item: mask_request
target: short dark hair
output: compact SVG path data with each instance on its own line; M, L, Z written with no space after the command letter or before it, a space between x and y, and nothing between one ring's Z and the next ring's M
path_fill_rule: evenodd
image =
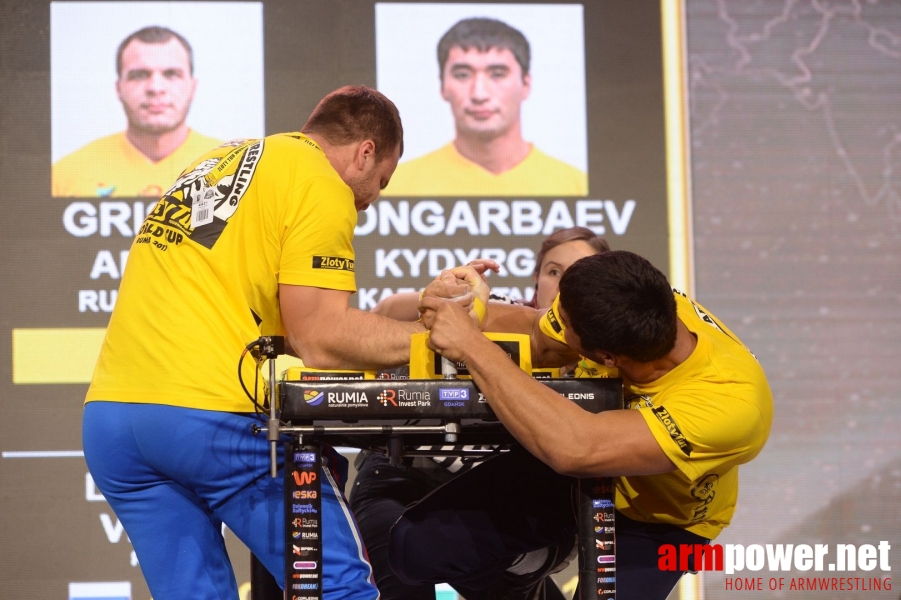
M159 26L147 26L131 34L122 41L119 46L117 52L116 61L117 75L121 77L122 65L122 57L124 50L132 41L136 40L148 44L163 44L174 38L184 47L188 54L190 71L193 75L193 52L191 46L183 36L168 28Z
M530 46L528 41L520 31L497 19L479 17L464 19L458 22L443 35L439 42L437 50L440 75L442 81L445 66L451 48L460 46L464 51L474 48L480 52L487 52L490 48L505 49L510 50L521 68L523 77L529 73L530 65Z
M640 362L649 362L663 357L674 347L677 329L676 303L673 291L664 274L643 258L628 251L610 251L580 259L566 270L559 283L560 303L568 318L568 324L580 338L583 349L590 352L603 351L627 357Z
M539 274L541 269L543 260L547 253L557 246L573 241L584 241L590 245L597 253L605 252L610 250L609 245L605 239L598 236L592 231L585 227L576 226L559 230L548 236L542 243L536 258L534 274Z
M369 87L361 86L345 86L329 94L320 101L302 129L302 133L314 133L322 136L330 143L336 145L344 145L368 139L375 143L375 156L377 163L391 155L398 146L403 155L403 131L401 119L397 108L393 102L381 93Z

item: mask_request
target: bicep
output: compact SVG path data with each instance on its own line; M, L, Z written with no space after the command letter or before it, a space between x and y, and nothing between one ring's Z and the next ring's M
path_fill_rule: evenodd
M758 454L766 440L769 429L756 404L747 398L728 394L714 388L706 390L681 390L681 394L668 400L664 405L654 410L657 418L648 417L649 424L663 445L671 439L678 441L676 445L671 445L669 452L676 462L689 459L694 468L704 470L714 463L742 464ZM732 394L738 392L733 384ZM673 430L668 432L666 425Z
M305 362L310 359L311 354L343 319L349 307L351 293L347 291L287 284L279 284L279 302L284 327L290 345Z
M577 449L573 449L571 468L565 474L577 477L651 475L675 471L676 467L658 443L639 411L625 409L608 411L589 416L586 420L586 427L577 435L573 435L566 443L581 446Z

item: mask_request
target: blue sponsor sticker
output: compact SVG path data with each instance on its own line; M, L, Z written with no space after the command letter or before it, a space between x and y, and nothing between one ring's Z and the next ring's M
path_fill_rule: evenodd
M470 396L468 388L439 388L439 399L443 401L450 400L469 400Z
M294 463L313 463L315 460L315 453L311 452L296 452L294 455Z
M607 499L592 499L592 508L610 508L614 507L614 501Z
M292 513L297 514L318 514L318 510L311 504L292 504Z

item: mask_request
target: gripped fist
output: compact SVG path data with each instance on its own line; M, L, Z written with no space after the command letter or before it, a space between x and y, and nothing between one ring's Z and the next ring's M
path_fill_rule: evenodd
M465 350L478 342L483 336L475 322L465 307L451 300L432 297L424 297L420 304L431 316L429 339L429 347L447 359L457 362L465 362Z
M457 267L443 271L439 276L424 289L420 297L419 311L426 326L431 329L434 318L434 307L423 303L424 298L432 298L451 299L468 310L475 322L480 324L484 318L486 312L490 289L486 281L485 273L490 270L497 272L500 266L494 261L486 259L476 259L465 266Z
M465 283L473 295L471 307L471 314L479 325L484 319L488 304L490 292L484 273L489 269L496 270L498 264L491 261L479 260L473 262L466 266L453 268L443 272L439 277L449 282L452 276L456 283Z

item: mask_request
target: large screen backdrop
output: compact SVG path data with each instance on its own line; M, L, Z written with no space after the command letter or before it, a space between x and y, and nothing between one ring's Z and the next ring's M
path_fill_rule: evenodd
M394 292L421 288L444 268L479 257L497 259L503 269L490 280L494 288L513 297L531 298L535 254L543 237L556 230L577 225L589 227L616 248L638 251L667 272L670 262L660 5L654 2L516 3L376 3L371 1L159 2L3 2L0 38L0 167L6 175L1 194L7 217L0 222L3 257L0 431L1 598L149 598L125 532L89 477L81 453L80 423L83 399L131 243L148 211L190 158L171 162L168 180L148 183L135 174L142 166L122 143L133 98L117 72L132 58L116 51L127 35L152 25L178 32L191 46L191 67L165 75L178 89L194 144L298 130L323 95L345 84L366 84L381 89L398 104L406 129L406 150L396 176L405 168L410 185L397 184L360 217L355 243L358 292L354 304L364 310ZM416 161L448 149L457 134L453 93L444 93L436 50L441 36L459 21L476 17L498 19L521 33L530 47L529 90L505 101L508 113L519 116L523 137L541 157L532 170L557 174L536 186L511 177L466 191L419 178ZM226 531L226 541L235 553L239 584L248 581L246 550Z

